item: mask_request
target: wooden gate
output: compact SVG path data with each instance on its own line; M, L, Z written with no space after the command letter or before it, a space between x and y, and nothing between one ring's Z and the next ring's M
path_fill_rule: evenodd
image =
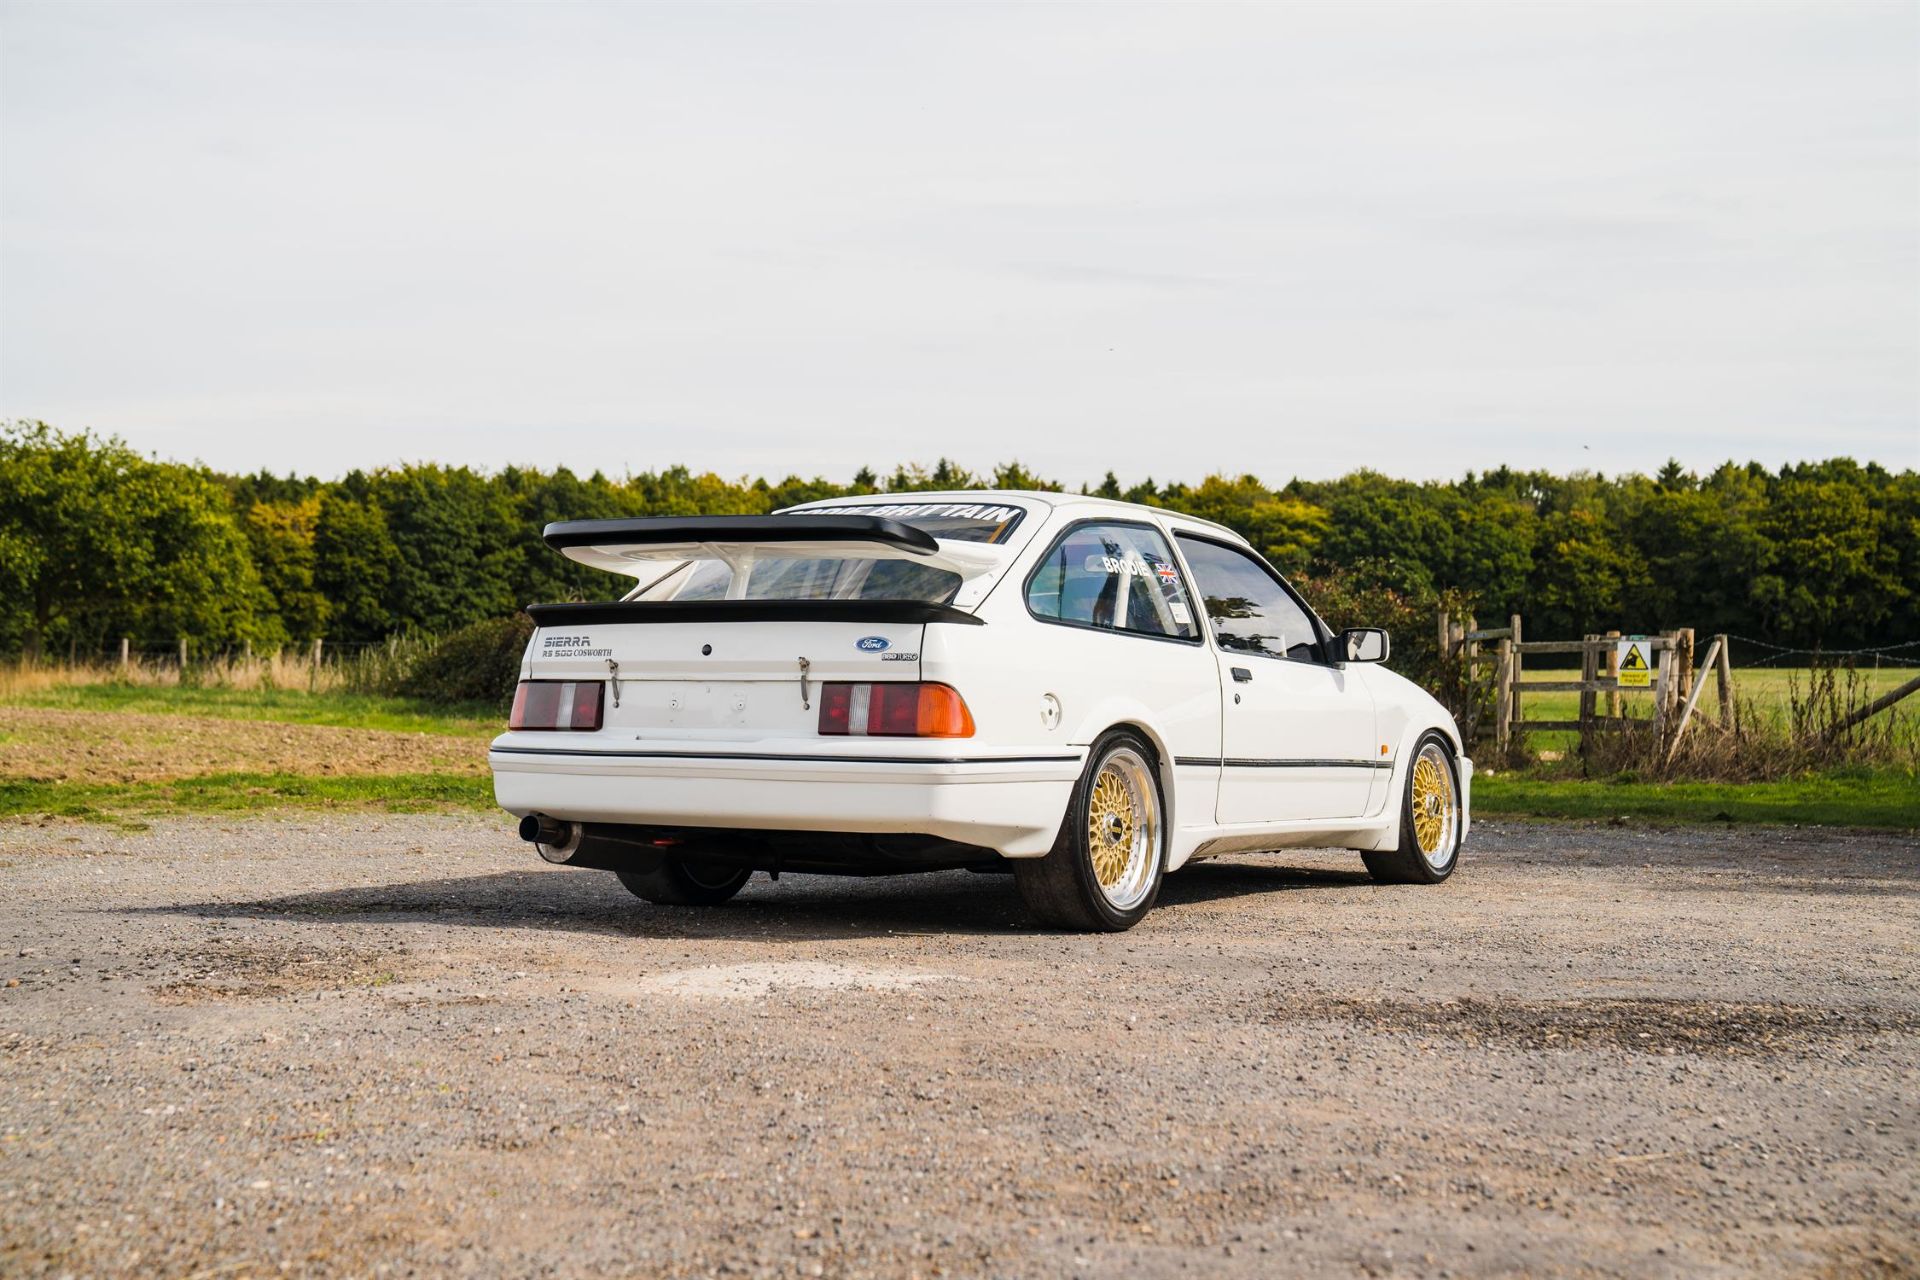
M1479 629L1472 617L1457 625L1443 609L1438 620L1442 651L1458 663L1462 679L1463 733L1471 739L1487 736L1480 687L1483 668L1491 664L1491 733L1496 753L1502 760L1515 748L1522 748L1528 731L1572 731L1583 735L1650 721L1663 745L1670 753L1691 719L1706 682L1696 678L1694 630L1685 628L1644 637L1625 637L1619 632L1587 635L1578 640L1525 641L1520 616L1512 615L1506 628ZM1699 668L1712 671L1717 685L1720 722L1727 729L1736 728L1727 637L1715 635ZM1623 638L1642 641L1655 667L1648 687L1620 685L1618 666L1618 645ZM1578 718L1571 720L1528 719L1523 712L1526 694L1578 692ZM1579 654L1579 678L1523 681L1526 657ZM1650 718L1626 715L1626 698L1648 695L1654 701Z

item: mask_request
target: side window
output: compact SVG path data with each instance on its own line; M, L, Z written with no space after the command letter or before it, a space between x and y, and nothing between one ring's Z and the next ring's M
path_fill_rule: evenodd
M1198 639L1197 624L1169 546L1161 533L1147 526L1119 523L1092 523L1075 526L1059 537L1028 581L1027 604L1036 617L1097 629L1189 640Z
M1309 615L1260 561L1240 550L1206 540L1181 536L1180 543L1220 647L1224 650L1305 661L1318 661L1321 657L1318 634Z

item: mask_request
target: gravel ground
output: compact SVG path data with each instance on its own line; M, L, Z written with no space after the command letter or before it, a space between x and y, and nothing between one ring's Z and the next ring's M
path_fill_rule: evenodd
M1148 922L1127 936L1077 937L1033 932L1005 877L963 874L876 881L760 877L723 909L654 909L627 897L610 875L541 867L496 817L169 820L141 833L68 825L0 827L0 1272L15 1274L1276 1275L1896 1275L1920 1271L1920 1117L1911 1094L1920 1044L1920 843L1909 837L1786 830L1686 831L1484 824L1453 882L1437 888L1372 888L1351 855L1291 854L1208 863L1175 876Z

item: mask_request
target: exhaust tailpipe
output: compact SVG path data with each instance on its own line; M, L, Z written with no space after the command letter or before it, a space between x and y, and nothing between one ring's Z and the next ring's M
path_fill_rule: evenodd
M544 814L530 814L521 819L519 826L520 837L527 842L534 843L542 858L555 864L564 864L577 852L583 832L578 822L564 822Z
M552 864L580 868L608 870L649 870L658 868L662 858L661 841L629 833L621 827L596 826L591 834L582 822L557 819L549 815L536 813L521 818L518 829L521 839L534 844L541 858Z

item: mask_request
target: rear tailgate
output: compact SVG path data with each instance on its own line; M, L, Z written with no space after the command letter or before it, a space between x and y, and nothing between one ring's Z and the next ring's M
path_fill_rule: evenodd
M982 625L965 607L894 595L915 590L952 599L983 593L1009 561L1013 548L942 540L899 520L855 512L807 515L648 518L563 522L547 526L545 541L570 559L637 579L643 586L614 603L535 605L530 610L538 628L528 651L526 677L535 680L605 682L602 733L630 742L635 737L734 740L817 738L822 683L918 681L924 628L931 623ZM918 567L895 573L889 561Z
M669 603L534 606L537 629L528 651L526 677L538 680L599 680L607 682L603 731L623 736L704 738L724 741L817 737L820 685L826 681L918 680L925 622L936 615L977 625L971 615L933 605L881 602L709 602L682 606Z

